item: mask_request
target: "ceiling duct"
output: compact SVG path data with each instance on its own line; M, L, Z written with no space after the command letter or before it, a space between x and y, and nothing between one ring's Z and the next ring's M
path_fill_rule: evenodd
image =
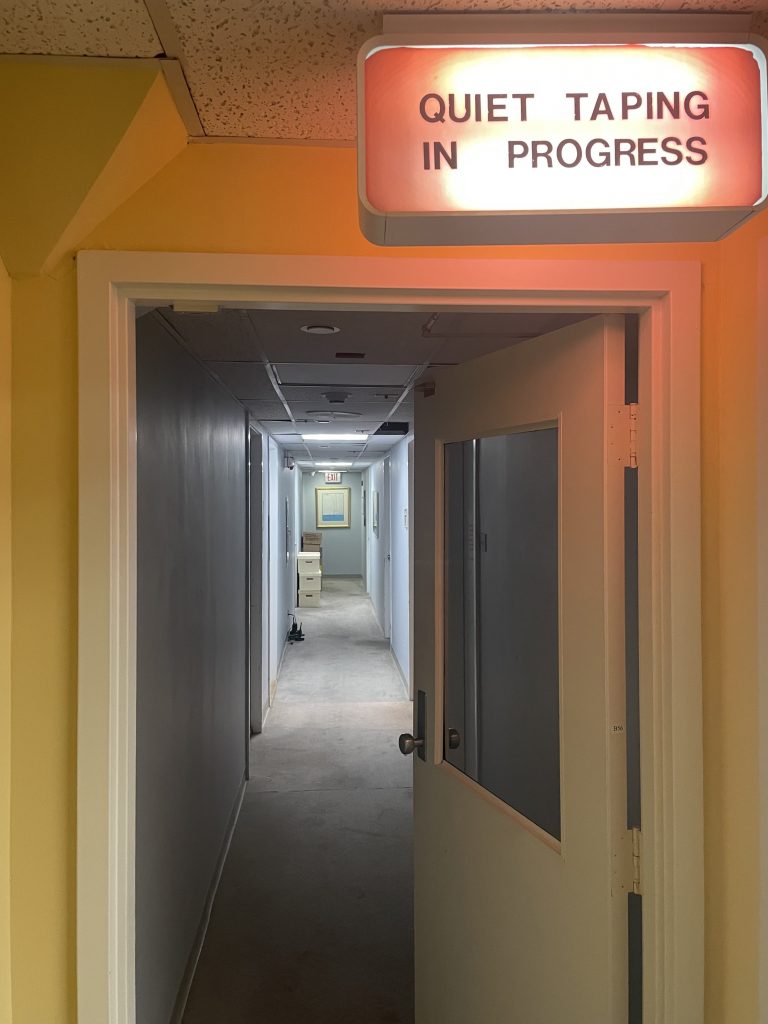
M393 422L384 422L375 432L376 435L397 436L405 436L409 431L409 426L408 422Z

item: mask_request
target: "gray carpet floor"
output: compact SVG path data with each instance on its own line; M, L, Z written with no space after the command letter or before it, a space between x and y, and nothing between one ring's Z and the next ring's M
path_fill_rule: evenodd
M183 1019L189 1024L413 1024L411 761L397 751L398 733L412 730L412 707L359 580L325 579L320 609L300 609L307 640L289 647L283 660L276 699L262 734L251 743L251 778L217 895L206 940Z

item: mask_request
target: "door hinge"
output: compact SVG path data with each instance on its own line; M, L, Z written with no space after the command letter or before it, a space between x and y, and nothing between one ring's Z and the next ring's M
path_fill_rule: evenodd
M636 895L641 895L641 830L637 827L631 828L632 848L632 892Z
M638 423L638 403L633 403L628 405L629 421L629 442L628 465L632 468L636 468L638 463L637 443Z
M611 407L608 418L608 435L607 439L609 456L611 459L615 458L622 466L636 468L638 463L637 439L638 435L638 404L630 404Z

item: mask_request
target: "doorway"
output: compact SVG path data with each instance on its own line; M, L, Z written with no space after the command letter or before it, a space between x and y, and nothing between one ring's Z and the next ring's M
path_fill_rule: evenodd
M517 264L514 269L515 290L510 291L504 263L408 260L407 275L389 261L304 261L244 258L238 279L235 262L228 261L225 280L239 281L246 302L275 301L282 285L295 287L296 280L315 281L320 263L324 266L328 301L376 301L378 288L392 289L387 298L422 302L424 307L446 304L634 310L641 314L641 344L648 355L644 372L654 398L647 428L654 445L654 471L644 499L653 507L659 532L654 542L646 594L652 607L650 646L663 663L644 699L645 740L650 746L644 783L649 802L653 856L648 863L646 881L654 908L647 940L651 951L661 948L662 939L680 951L674 973L665 974L665 962L652 957L649 996L666 1016L668 1006L689 1007L678 1019L695 1019L700 1000L700 895L701 869L698 731L699 684L698 657L697 349L697 279L685 265L633 265L631 277L635 291L626 289L627 269L593 263L575 283L568 264ZM108 678L119 707L132 685L131 644L115 649L108 634L99 633L94 597L128 586L126 607L130 607L131 582L129 548L119 550L115 574L101 523L114 522L113 537L122 537L131 521L131 502L107 501L114 475L96 470L112 464L110 447L95 442L105 431L84 431L81 466L86 480L93 471L102 485L84 493L83 525L95 527L88 535L90 565L81 567L81 629L87 623L102 640L82 646L81 673L81 869L102 857L116 879L126 869L120 853L132 849L130 815L116 832L96 828L100 807L123 807L130 789L131 763L102 740L104 702L87 703L99 678ZM82 262L81 364L97 376L110 365L101 343L110 301L127 304L148 295L147 287L104 289L102 281L152 280L152 261L157 282L152 299L173 298L181 284L199 280L200 269L183 257L142 257L141 269L129 267L132 257L95 254ZM85 1020L131 1022L130 1005L104 999L106 977L97 964L110 964L121 992L131 991L130 924L127 933L108 890L100 891L95 872L89 889L86 874L79 897L102 909L104 917L95 917L87 904L80 919L82 955L87 948L93 957L79 972ZM107 387L91 402L81 390L85 423L112 423L117 431L117 450L126 453L120 495L130 482L130 425L120 407L111 407ZM436 725L442 717L441 692L437 686L424 722L430 757L416 770L435 773L443 793L449 785ZM416 837L426 851L439 830L438 805L416 807ZM116 784L104 802L94 801L97 775L84 773L105 756ZM417 916L417 978L430 979L430 943L419 949ZM661 628L672 607L685 617L686 629L673 632ZM118 944L94 944L104 921L113 922ZM663 810L676 796L686 820L667 824ZM422 659L430 645L416 648L416 678L435 681ZM113 332L113 342L123 354L133 346L127 319L125 330ZM666 756L654 745L655 727L664 712ZM200 283L199 293L215 300L217 287ZM119 727L132 729L130 700ZM660 605L654 596L659 585L668 598ZM674 574L669 563L670 543L675 551ZM418 606L420 553L416 552ZM120 890L131 904L130 884ZM100 600L98 610L116 605ZM120 385L130 395L130 379ZM122 356L116 365L131 366ZM88 1019L89 1006L99 1013Z

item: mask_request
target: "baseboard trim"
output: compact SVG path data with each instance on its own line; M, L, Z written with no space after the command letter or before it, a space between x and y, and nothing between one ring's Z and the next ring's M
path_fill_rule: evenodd
M232 810L212 881L206 900L196 936L188 961L171 1018L169 1024L181 1024L208 928L213 905L240 812L247 785L247 778L244 772Z
M410 692L410 687L404 672L394 651L390 643L389 653L400 678L405 691L405 695L408 700L412 700Z

